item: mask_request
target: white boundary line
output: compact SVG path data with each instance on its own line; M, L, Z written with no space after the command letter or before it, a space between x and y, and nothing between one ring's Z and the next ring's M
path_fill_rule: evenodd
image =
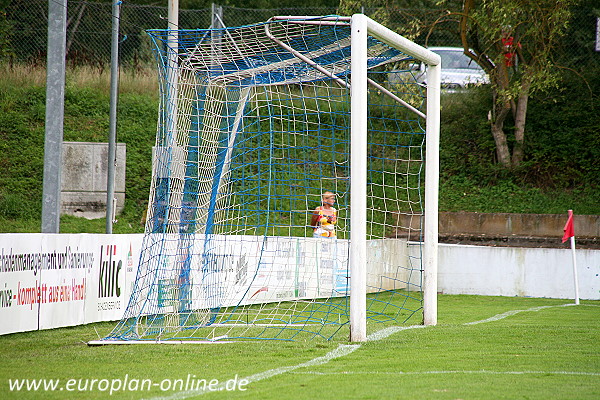
M341 344L335 349L322 356L297 365L280 367L255 374L239 379L245 380L249 383L256 382L286 373L292 372L300 368L316 366L325 364L334 359L342 357L352 353L356 350L360 348L363 344ZM600 376L600 373L573 372L565 371L514 371L498 372L481 370L483 371L433 371L411 372L393 372L388 374L404 375L435 374L548 374ZM535 307L523 310L513 310L493 316L487 319L483 320L465 323L462 325L473 325L482 323L493 322L523 312L536 312L544 309L571 306L576 304L564 304L560 305ZM211 391L207 390L194 390L178 392L168 396L154 397L148 400L181 400L207 393L223 390L225 389L225 382ZM425 328L428 326L420 325L403 327L389 327L373 333L367 337L367 342L382 340L400 331L419 328ZM354 372L354 374L364 374L361 372ZM314 374L320 374L316 372L312 372ZM307 374L311 372L302 372ZM328 373L321 373L324 375Z
M316 366L325 364L334 359L348 355L361 347L361 344L341 344L335 349L320 357L315 358L306 362L291 366L286 366L268 370L263 372L251 375L241 379L245 380L249 383L263 380L275 376L294 371L300 368ZM225 388L225 384L221 384L211 391L206 390L194 390L178 392L168 396L151 398L151 400L180 400L199 395L209 392L220 391ZM386 338L395 333L404 330L426 327L422 325L414 325L416 326L398 327L391 327L383 329L367 336L367 341L376 341Z
M310 367L325 364L332 360L350 354L362 346L359 343L354 345L340 345L336 348L323 356L315 358L306 362L292 366L281 367L269 370L242 378L240 380L245 380L248 384L254 382L266 379L275 376L290 372L303 367ZM225 389L225 382L211 390L192 390L179 392L169 396L159 397L155 397L150 400L178 400L185 399L203 394L208 392L221 391Z
M482 323L492 322L497 321L504 318L515 315L522 312L536 312L545 309L559 307L564 307L573 306L576 304L571 303L567 304L550 306L544 306L536 307L524 310L514 310L508 311L504 313L496 315L484 320L476 321L463 324L464 325L474 325Z
M296 372L292 372L293 374L304 375L388 375L393 376L412 375L445 374L477 374L500 375L516 375L539 374L548 375L546 374L559 375L590 376L600 376L600 373L592 372L564 371L499 371L477 370L450 370L446 371L420 371L404 372L400 371L394 372L384 372L370 371L358 372L354 371L340 372L320 372L314 371Z

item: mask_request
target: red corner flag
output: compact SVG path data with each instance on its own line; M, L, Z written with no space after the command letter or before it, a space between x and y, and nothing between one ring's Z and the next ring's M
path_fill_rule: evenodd
M573 212L572 210L568 210L568 219L563 229L564 230L564 234L562 239L562 243L566 242L568 240L572 237L576 235L574 235L573 216Z

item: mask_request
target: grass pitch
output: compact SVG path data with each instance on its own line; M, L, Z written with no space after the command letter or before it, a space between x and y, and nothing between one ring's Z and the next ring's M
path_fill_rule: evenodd
M413 328L409 327L393 328L371 323L368 330L372 341L361 344L317 339L305 342L268 341L204 345L134 345L89 347L84 343L107 333L115 323L101 323L76 327L1 336L0 398L7 399L82 399L156 399L231 398L268 399L600 399L600 301L583 301L581 305L564 306L570 301L551 299L439 295L439 323L436 327ZM34 391L33 382L40 384Z

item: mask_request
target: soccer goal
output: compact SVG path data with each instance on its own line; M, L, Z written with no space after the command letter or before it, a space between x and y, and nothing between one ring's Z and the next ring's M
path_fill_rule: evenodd
M159 67L161 99L146 228L137 277L123 319L101 343L176 341L212 342L251 339L293 340L344 335L354 341L366 341L368 331L389 324L436 324L437 195L439 118L439 57L359 13L351 17L275 17L264 23L234 28L199 30L151 30ZM409 65L423 61L429 65L427 87L416 82Z

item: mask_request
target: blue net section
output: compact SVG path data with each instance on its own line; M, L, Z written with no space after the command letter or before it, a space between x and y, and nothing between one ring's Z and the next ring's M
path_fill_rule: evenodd
M350 272L348 267L350 188L350 26L348 20L329 17L299 20L275 20L252 26L209 30L149 31L157 55L161 96L156 145L153 150L152 182L143 248L133 292L122 321L105 340L198 340L332 338L339 334L348 335ZM424 141L424 119L385 93L389 91L418 110L424 107L423 89L410 73L411 57L369 36L368 43L369 78L376 83L369 92L368 173L368 258L367 262L368 320L389 324L421 323L421 231Z

